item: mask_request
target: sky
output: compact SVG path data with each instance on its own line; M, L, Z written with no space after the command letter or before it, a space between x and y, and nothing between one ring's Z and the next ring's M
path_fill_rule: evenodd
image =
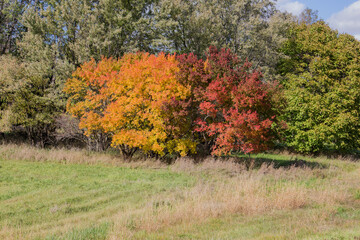
M327 22L332 28L336 29L341 33L348 33L353 35L360 40L360 0L277 0L277 4L280 10L289 12L297 15L301 13L307 7L313 10L317 10L319 17Z

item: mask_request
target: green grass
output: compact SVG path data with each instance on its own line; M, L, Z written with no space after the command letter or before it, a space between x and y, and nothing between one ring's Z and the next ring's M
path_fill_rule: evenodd
M134 169L117 167L91 166L75 164L67 165L55 163L44 163L0 159L0 225L6 224L10 227L20 227L25 232L35 227L48 230L56 229L58 224L63 224L69 221L80 222L84 218L90 224L105 221L114 213L130 207L135 208L146 203L146 199L156 194L166 192L178 188L191 187L194 183L194 179L184 173L176 173L161 169L154 170L150 169Z
M28 148L33 157L28 160L25 156L18 157L12 148L11 155L0 149L0 239L44 239L48 240L109 239L358 239L360 235L360 163L333 159L304 157L267 154L252 155L253 161L250 169L232 172L234 165L225 166L215 163L195 165L190 163L183 165L162 166L148 164L141 167L136 163L120 163L115 166L106 163L94 164L92 157L91 164L86 164L86 155L82 164L72 163L65 164L55 160L43 161L45 156L41 156L42 162L37 161L36 156L44 153L40 150ZM224 207L222 211L217 211L216 202L231 206L232 202L231 196L240 196L253 210ZM255 202L265 198L268 203L275 204L262 210ZM304 204L291 206L293 199L304 198ZM249 186L254 186L254 193L249 190L244 190L243 196L234 194ZM231 187L226 191L217 191L224 187L228 183ZM284 199L274 199L285 190ZM283 201L283 207L276 207L277 201ZM45 153L55 155L60 153L53 150ZM251 199L246 200L246 194L253 194ZM273 164L272 167L260 167L264 164ZM67 158L71 159L71 153L67 152ZM220 194L227 194L228 200ZM250 163L244 163L249 169ZM287 199L287 194L294 196ZM241 156L245 162L246 156Z
M107 238L109 229L109 224L107 223L103 223L103 224L96 226L89 227L84 229L75 229L71 231L70 231L62 236L56 236L56 235L49 237L46 238L46 240L97 240L104 240Z

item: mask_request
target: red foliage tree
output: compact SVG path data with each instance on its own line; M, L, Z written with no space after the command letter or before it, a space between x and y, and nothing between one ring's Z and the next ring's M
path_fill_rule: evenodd
M249 62L240 60L236 55L225 49L219 51L214 47L210 47L208 53L206 62L191 53L177 56L179 67L177 74L178 82L190 89L190 93L186 99L170 101L164 105L168 112L177 113L166 119L166 128L171 129L174 136L190 138L198 143L197 150L207 154L211 151L215 155L226 154L232 151L241 151L245 153L258 152L267 149L273 138L272 123L276 121L275 114L272 109L273 98L277 84L269 84L261 81L261 73L252 69Z
M251 69L251 65L248 61L243 62L234 54L224 49L218 50L214 47L210 47L207 60L204 64L206 74L203 79L207 79L210 74L211 80L204 92L203 96L199 96L202 100L199 106L201 116L196 120L197 126L194 131L205 133L214 140L212 153L217 155L226 154L232 151L240 151L246 153L260 152L267 149L271 140L273 135L271 126L275 119L274 111L272 113L272 95L276 86L271 85L261 81L261 73Z
M199 58L192 53L188 54L177 55L177 59L179 70L176 74L176 78L181 85L186 86L190 90L186 99L177 100L173 99L165 103L163 107L165 112L172 113L164 119L168 130L175 139L181 139L185 138L197 143L197 152L208 154L210 149L207 148L203 149L200 148L207 144L206 137L203 133L194 132L195 124L195 120L200 117L199 106L203 98L205 91L211 80L211 76L205 69L205 61Z

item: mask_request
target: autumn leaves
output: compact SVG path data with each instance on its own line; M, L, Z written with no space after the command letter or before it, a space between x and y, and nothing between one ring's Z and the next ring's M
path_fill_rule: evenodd
M212 46L208 52L206 61L200 59L193 54L173 55L167 55L163 53L156 55L151 55L147 53L126 54L120 59L104 58L96 64L93 60L84 64L74 72L73 77L67 81L65 90L70 96L67 107L68 111L80 120L80 127L86 130L86 134L90 136L97 132L103 132L112 137L112 145L121 149L124 154L129 157L138 149L159 155L163 155L167 153L176 153L181 155L194 154L201 149L205 149L205 154L211 153L219 155L228 153L234 150L247 153L260 151L267 148L272 139L272 123L276 121L275 116L271 111L273 87L261 80L261 73L251 69L251 65L247 62L242 62L236 55L225 49L218 50Z

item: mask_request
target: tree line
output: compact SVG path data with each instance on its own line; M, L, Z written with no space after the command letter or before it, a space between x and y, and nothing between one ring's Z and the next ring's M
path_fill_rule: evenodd
M329 152L352 153L359 149L359 106L360 44L354 37L334 31L311 10L307 9L298 17L278 11L272 0L198 0L62 0L3 0L0 7L0 131L5 139L15 133L24 135L32 144L40 146L55 145L61 142L81 142L93 150L104 150L111 146L120 148L124 155L131 156L138 148L149 154L193 154L197 152L223 154L233 151L254 152L281 146L300 152L309 153Z

